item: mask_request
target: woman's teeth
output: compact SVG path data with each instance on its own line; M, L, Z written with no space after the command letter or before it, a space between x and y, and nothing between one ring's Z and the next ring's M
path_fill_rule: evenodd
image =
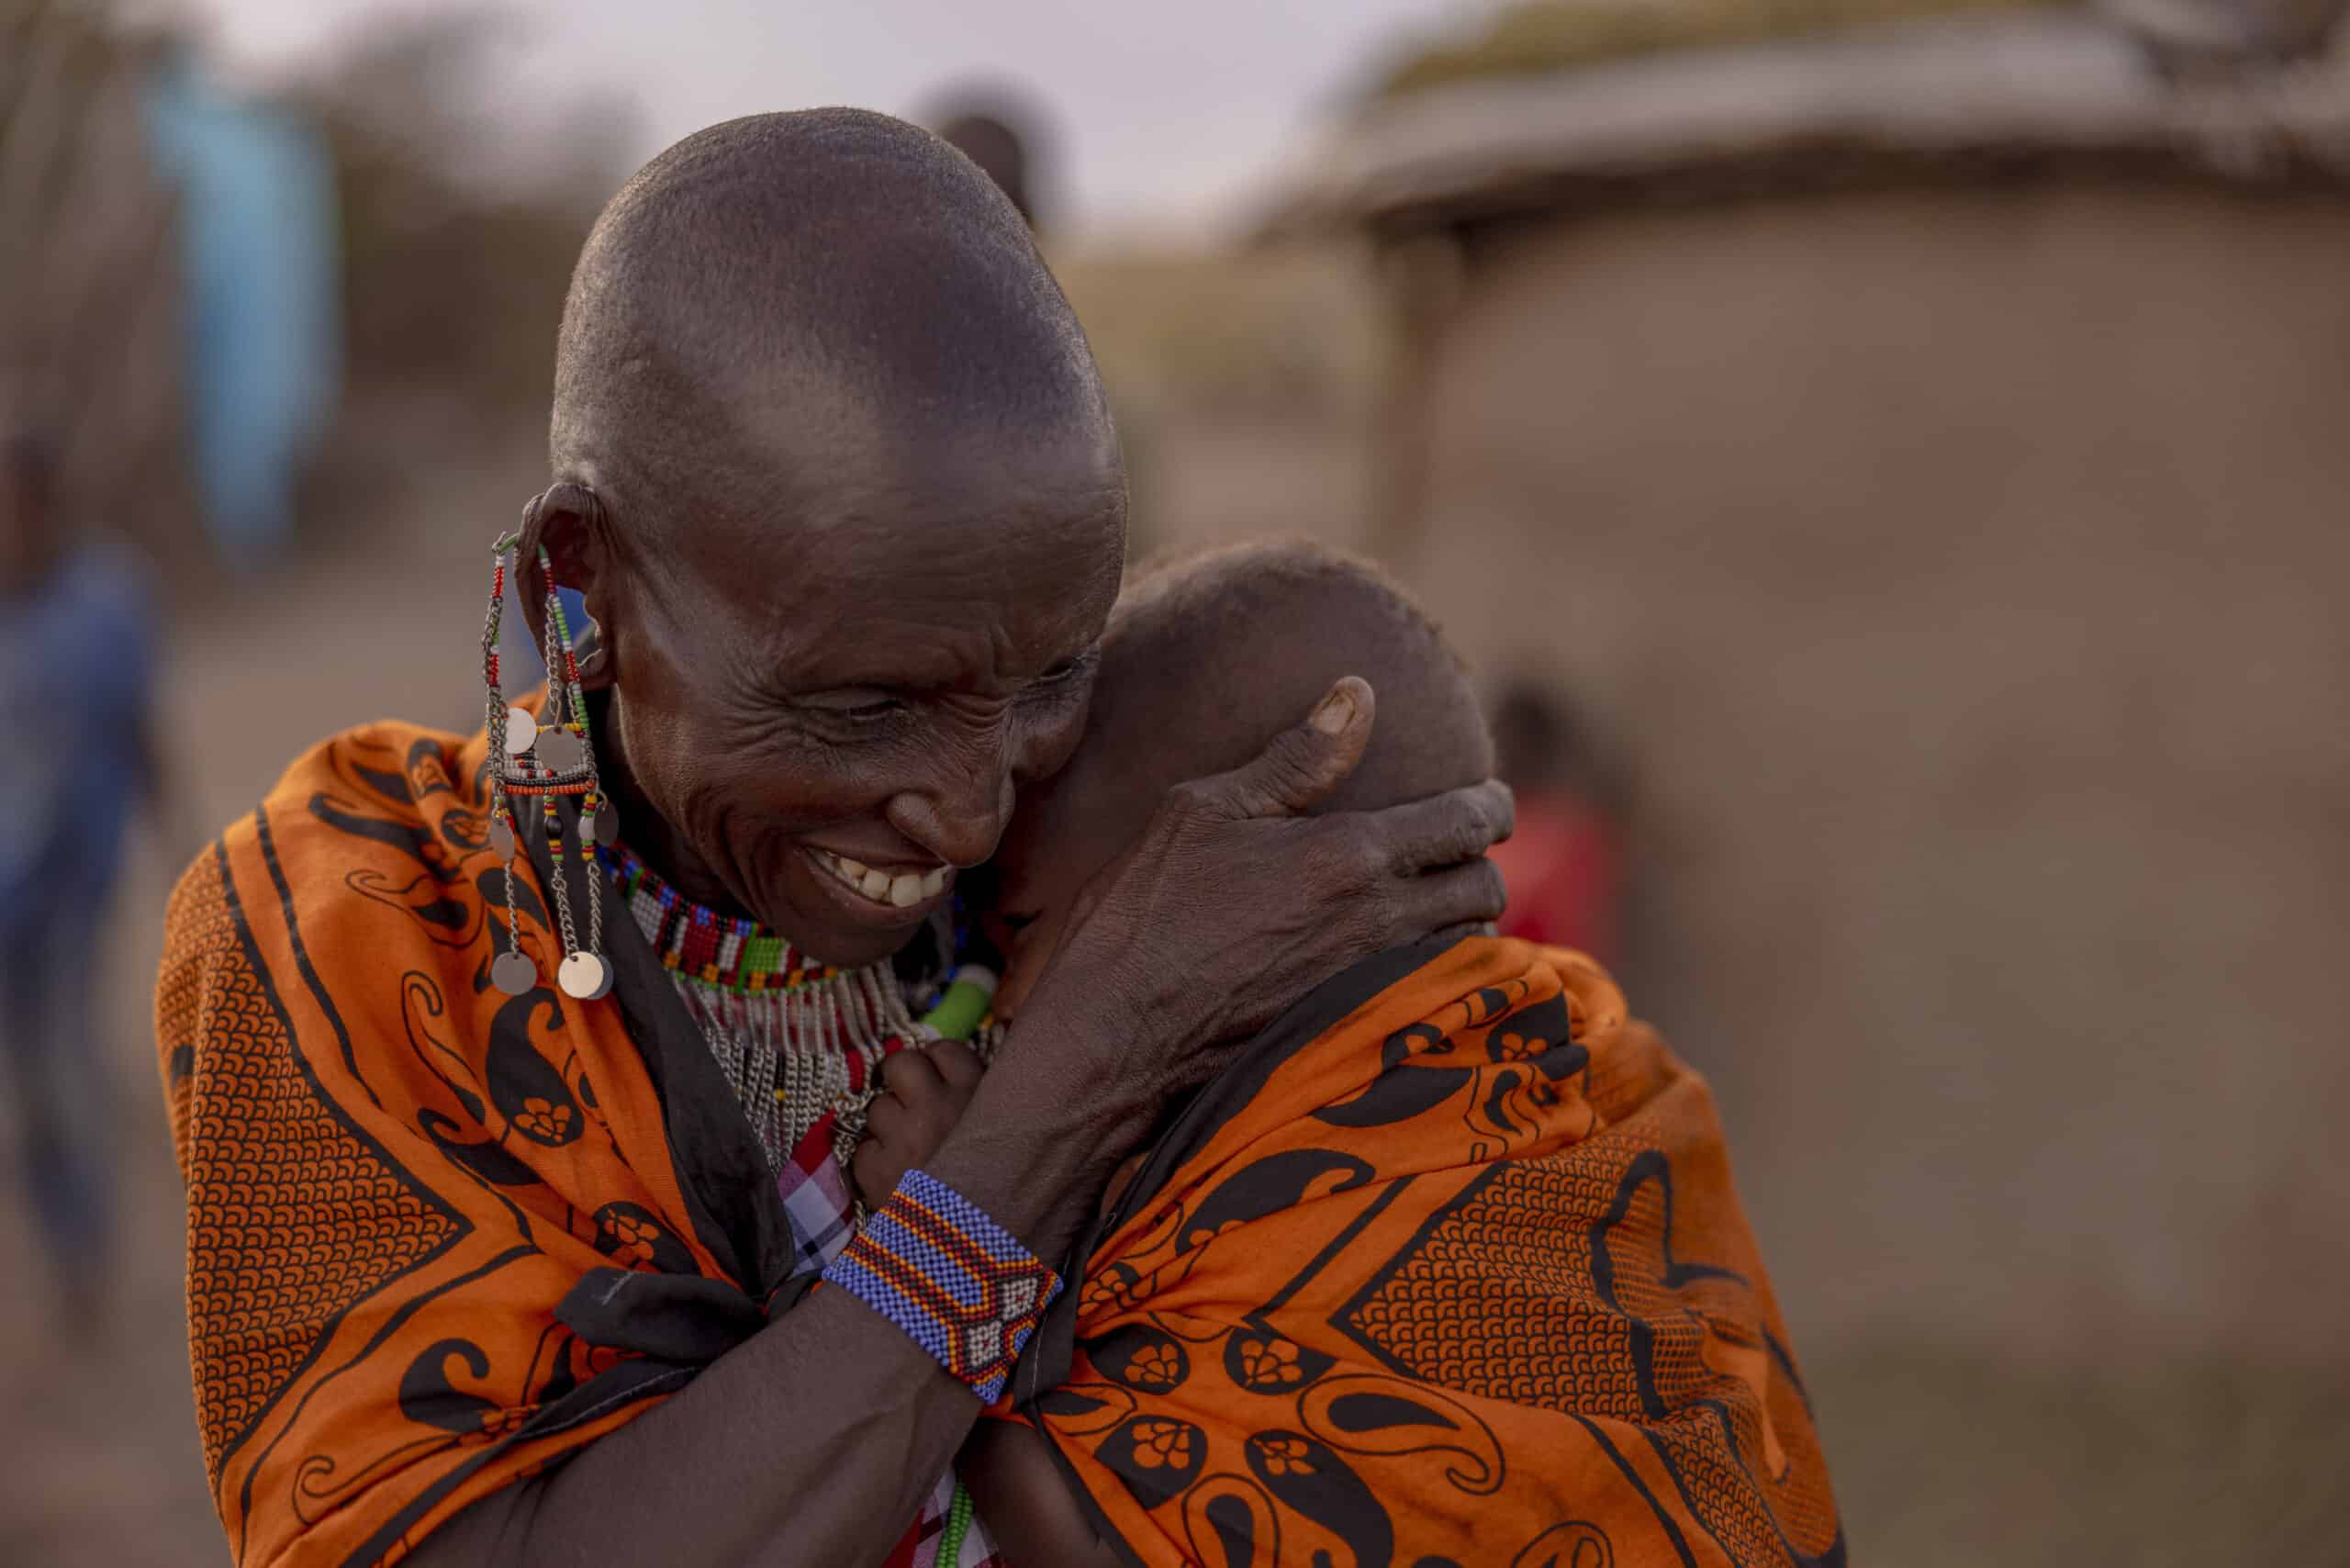
M852 858L819 851L819 860L845 884L871 901L901 908L910 907L944 891L949 868L942 865L925 873L890 873L867 866Z

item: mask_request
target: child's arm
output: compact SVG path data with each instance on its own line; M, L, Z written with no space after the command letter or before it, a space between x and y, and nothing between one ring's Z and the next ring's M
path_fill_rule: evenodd
M1024 1421L981 1418L957 1458L957 1473L971 1493L978 1514L1006 1561L1015 1568L1118 1568L1119 1558L1096 1534L1055 1462L1044 1436Z
M981 1418L957 1457L957 1472L973 1496L977 1512L1012 1568L1041 1568L1066 1563L1075 1568L1117 1568L1119 1560L1084 1516L1041 1433L1024 1421ZM1131 1155L1113 1175L1101 1200L1100 1212L1106 1213L1137 1172L1148 1150Z

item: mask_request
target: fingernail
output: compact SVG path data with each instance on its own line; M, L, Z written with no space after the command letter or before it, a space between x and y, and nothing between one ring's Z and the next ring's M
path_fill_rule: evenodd
M1354 712L1354 701L1348 689L1340 688L1332 691L1317 707L1310 717L1310 724L1320 733L1334 734L1345 730Z

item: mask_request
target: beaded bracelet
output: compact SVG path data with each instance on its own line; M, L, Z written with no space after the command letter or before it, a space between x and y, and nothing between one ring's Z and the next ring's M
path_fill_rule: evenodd
M909 1170L888 1200L822 1273L825 1282L844 1289L900 1328L987 1404L999 1398L1021 1350L1060 1287L1059 1278L985 1213L949 1186L920 1170Z

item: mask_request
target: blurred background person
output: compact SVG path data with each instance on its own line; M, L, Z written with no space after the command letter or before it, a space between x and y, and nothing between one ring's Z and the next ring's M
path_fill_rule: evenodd
M0 1046L5 1046L22 1184L46 1255L60 1327L84 1341L100 1332L114 1239L113 1108L95 1014L102 941L131 817L143 805L166 808L152 706L154 615L143 572L125 550L91 538L71 520L58 488L57 435L23 398L0 391Z
M1018 90L1004 86L963 86L943 95L923 118L934 132L978 165L1003 193L1034 230L1041 228L1031 169L1031 148L1037 140L1041 116Z
M1580 717L1561 691L1520 679L1504 687L1492 708L1498 775L1516 791L1518 816L1512 838L1491 853L1510 890L1510 905L1500 925L1501 935L1585 951L1612 968L1621 961L1621 905L1627 857L1617 789Z
M979 165L1028 222L1049 261L1067 254L1047 222L1054 158L1063 155L1055 129L1058 120L1040 93L1008 81L980 81L959 84L936 92L916 118ZM1156 513L1162 498L1153 463L1156 411L1129 381L1113 381L1108 387L1127 477L1129 502L1127 552L1129 560L1147 560L1165 543L1165 531Z

